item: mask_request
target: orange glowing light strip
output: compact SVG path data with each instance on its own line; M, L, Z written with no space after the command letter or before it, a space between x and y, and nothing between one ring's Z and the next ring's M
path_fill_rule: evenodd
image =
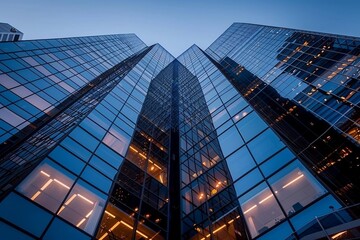
M83 218L76 226L77 227L79 227L86 219L87 218Z
M114 215L109 212L105 210L105 213L112 217L113 218L115 218L115 215Z
M51 176L47 173L43 171L41 171L39 172L48 177L49 177Z
M131 229L133 229L133 227L132 226L128 224L123 221L120 221L122 224ZM147 239L149 237L138 230L136 230L137 233Z
M76 194L73 194L70 199L69 198L67 202L65 202L65 205L68 205L72 200L73 202L73 200L76 196Z
M244 214L245 214L257 207L257 205L255 205L249 208L249 209L244 212Z
M42 187L40 190L43 191L51 184L52 181L53 183L53 179L49 179Z
M56 179L53 180L62 186L68 189L69 189L71 188L60 181Z
M301 175L291 181L282 187L283 189L287 187L297 181L305 175L303 174L301 174Z
M262 200L258 203L261 204L273 196L273 194L270 194L270 195L266 197Z
M41 191L37 191L31 198L31 200L35 201L34 200L41 194Z
M131 146L129 148L134 151L138 153L138 150Z
M342 235L346 233L348 231L342 231L344 232L340 232L331 237L333 239L335 239Z
M117 222L113 225L114 226L109 229L110 232L114 230L120 223L119 221ZM104 235L99 238L99 240L103 240L108 234L109 233L105 233Z
M95 204L93 202L80 194L78 194L76 195L80 197L91 204Z

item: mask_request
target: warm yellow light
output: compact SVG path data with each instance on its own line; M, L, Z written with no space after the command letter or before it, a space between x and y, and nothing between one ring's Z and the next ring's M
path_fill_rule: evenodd
M105 210L105 213L112 217L113 218L115 218L115 215L114 215L109 212Z
M37 191L31 198L31 200L35 201L34 200L41 194L41 191Z
M124 221L120 221L121 223L130 229L133 229L133 227L125 222ZM136 230L137 233L147 239L149 237L138 230Z
M114 226L110 228L110 231L113 231L121 222L118 221L118 222L113 225Z
M53 180L62 186L68 189L69 189L71 188L60 181L56 179Z
M42 187L40 190L43 191L50 185L53 180L51 179L49 179Z
M89 218L90 215L92 214L93 210L92 210L84 217Z
M67 200L69 201L65 202L65 205L68 205L72 200L73 202L73 200L76 196L76 194L74 194Z
M158 168L160 170L162 170L162 168L156 164L153 165Z
M346 233L348 231L342 231L344 232L340 232L331 237L333 239L335 239L342 235Z
M162 183L164 183L163 180L161 173L159 176L161 184Z
M273 194L270 194L270 195L266 197L262 200L258 203L261 204L273 196Z
M258 206L256 204L254 205L244 212L244 214L245 214L249 212Z
M130 146L129 148L135 152L138 153L138 149L137 151L134 147Z
M106 234L102 234L104 235L100 237L99 240L103 240L108 234L109 233L104 233Z
M77 194L77 196L78 196L84 200L90 203L91 204L95 204L93 202L80 194Z
M146 156L144 154L140 153L139 154L142 158L146 159Z
M119 221L115 223L109 230L109 232L113 231L120 223ZM106 234L102 234L104 235L100 237L99 240L103 240L108 234L109 233L104 233Z
M50 175L43 171L40 171L42 174L48 177L50 177Z
M297 181L305 175L303 174L301 174L301 175L291 181L282 187L283 189L287 187Z
M87 218L83 218L76 226L77 227L79 227L86 219Z
M213 234L217 232L226 227L226 224L223 225L215 230L214 229Z
M65 206L62 206L58 212L57 215L59 215L65 208Z

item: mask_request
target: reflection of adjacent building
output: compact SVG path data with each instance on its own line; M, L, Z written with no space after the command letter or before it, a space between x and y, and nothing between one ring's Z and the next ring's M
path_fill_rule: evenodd
M6 23L0 23L0 42L15 42L21 40L24 34L12 26Z
M215 49L207 49L208 57L232 83L258 114L297 156L301 160L290 160L295 157L284 151L266 162L259 161L259 171L253 171L234 183L235 189L241 193L246 192L243 188L248 185L249 192L240 197L243 214L252 237L260 235L271 236L271 227L279 225L276 229L286 229L285 219L289 219L294 231L302 237L311 234L321 236L321 228L327 228L334 239L347 232L348 236L357 236L355 229L359 227L354 220L358 218L357 208L347 208L347 226L340 223L329 213L329 209L337 209L339 205L328 193L335 193L347 206L359 202L358 194L359 178L357 171L359 165L358 128L358 98L359 70L358 61L359 43L355 41L274 28L261 29L249 41L239 45L242 51L235 48L217 62L212 57L217 58ZM237 125L245 141L250 127L260 128L251 132L258 132L266 127L253 114L249 114L249 109L245 109L234 117L241 120L244 125ZM271 46L273 52L267 58L268 63L257 60L257 64L249 64L252 58L262 58L261 51L269 43L265 37L283 38L284 42L279 41L276 45L282 46L278 49ZM309 212L322 205L330 206L323 214L328 224L318 225L314 218L300 217L309 216ZM249 182L266 176L269 186L263 183L251 189ZM232 171L232 176L239 175L238 171ZM270 174L280 167L281 171L274 174ZM267 70L262 70L261 66L266 66ZM321 183L326 185L328 189L322 187ZM259 152L263 147L257 146ZM267 137L270 145L271 138Z
M321 179L329 185L339 196L346 203L354 203L358 202L358 187L360 182L357 172L357 158L359 155L357 146L333 128L327 122L308 111L300 104L297 101L283 97L278 92L272 85L268 85L242 67L239 72L239 65L227 58L221 64L226 67L224 71L229 77L237 88L261 116L277 133L293 151L297 153L310 168L319 175Z

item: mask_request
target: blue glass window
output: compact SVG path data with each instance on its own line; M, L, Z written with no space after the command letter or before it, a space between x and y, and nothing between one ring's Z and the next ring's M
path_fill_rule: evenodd
M109 190L111 186L111 181L103 175L90 166L87 166L81 176L84 179L88 182L92 184L102 190L107 193Z
M235 127L236 126L233 126L222 134L222 135L219 136L219 142L222 150L225 157L227 156L242 145L245 142L241 139L240 135Z
M255 166L255 163L249 152L246 147L242 147L242 148L238 150L225 159L227 160L228 167L230 171L232 177L234 181L247 172Z
M19 227L24 229L29 232L30 232L36 236L40 237L40 236L50 221L52 217L52 215L29 201L21 197L14 193L11 193L1 202L0 207L0 217L4 218ZM36 219L36 221L33 220Z
M248 146L255 159L257 163L260 163L284 147L284 145L280 140L273 132L271 129L268 129L249 143L248 142Z
M47 231L43 239L46 240L57 240L70 239L85 240L89 239L90 240L90 237L86 235L72 226L57 218L55 218L55 219Z
M236 124L237 127L245 141L247 141L251 139L265 129L267 126L263 120L253 111L253 112L249 114L243 119Z
M23 240L31 240L35 239L14 228L6 224L7 223L0 222L0 227L1 237L5 240L5 239L12 240L10 239Z

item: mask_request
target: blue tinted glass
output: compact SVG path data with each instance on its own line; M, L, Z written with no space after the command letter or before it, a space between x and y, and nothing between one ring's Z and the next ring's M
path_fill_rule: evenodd
M254 136L258 134L266 128L267 126L263 120L262 120L254 111L236 124L236 125L245 141L247 141L254 137Z
M304 226L311 221L316 221L314 216L319 216L323 215L333 212L332 207L336 209L341 208L341 205L335 200L333 196L330 195L326 197L317 202L311 206L306 208L302 212L290 219L291 222L294 226L296 230L300 229Z
M84 179L95 186L104 191L107 193L109 190L111 186L111 181L107 178L101 174L91 167L89 166L87 166L81 176Z
M278 153L274 156L265 162L260 166L260 168L263 172L265 176L268 176L291 160L295 158L295 157L290 151L288 148L285 148L285 149Z
M242 147L242 148L238 150L231 155L227 158L227 163L233 180L235 180L244 174L248 171L255 166L255 163L249 152L246 147Z
M21 240L32 240L33 238L13 228L5 223L1 222L0 221L0 225L1 239L6 240L14 240L12 239Z
M113 166L114 168L118 169L123 159L120 155L114 152L114 151L103 144L100 144L97 150L96 149L96 154L106 162Z
M257 168L255 169L236 182L234 184L235 189L238 196L240 195L262 180L263 180L263 178L259 170Z
M79 157L82 160L86 162L87 162L91 155L91 153L79 144L70 138L66 138L61 144L63 146L72 153Z
M283 239L287 239L292 233L293 232L288 222L284 222L284 223L278 226L274 229L257 239L260 240L266 240Z
M85 163L75 156L60 146L58 146L51 152L49 156L57 162L61 164L68 169L77 174L78 174L81 172L85 165Z
M29 201L21 197L14 193L11 193L1 202L0 207L0 216L6 219L16 225L32 233L36 236L40 236L52 217L52 215L36 206ZM33 220L36 219L36 221Z
M61 220L57 218L55 218L55 219L48 230L47 231L43 239L48 240L54 240L75 239L82 240L89 239L91 238L80 231Z
M86 130L99 139L102 139L106 132L104 129L97 124L90 120L91 119L85 118L80 125Z
M94 151L97 146L99 143L99 141L91 135L78 126L77 128L72 131L70 135L70 136L81 144L85 147L91 151Z
M239 147L244 143L239 134L236 128L233 126L221 135L219 137L219 142L222 150L225 157L231 153Z
M117 173L116 169L115 169L105 162L96 156L93 156L90 161L89 163L96 169L105 175L112 179L114 178L116 173Z
M273 132L271 129L268 129L249 143L248 142L248 146L255 159L258 163L260 163L273 154L282 148L284 145L280 140Z

